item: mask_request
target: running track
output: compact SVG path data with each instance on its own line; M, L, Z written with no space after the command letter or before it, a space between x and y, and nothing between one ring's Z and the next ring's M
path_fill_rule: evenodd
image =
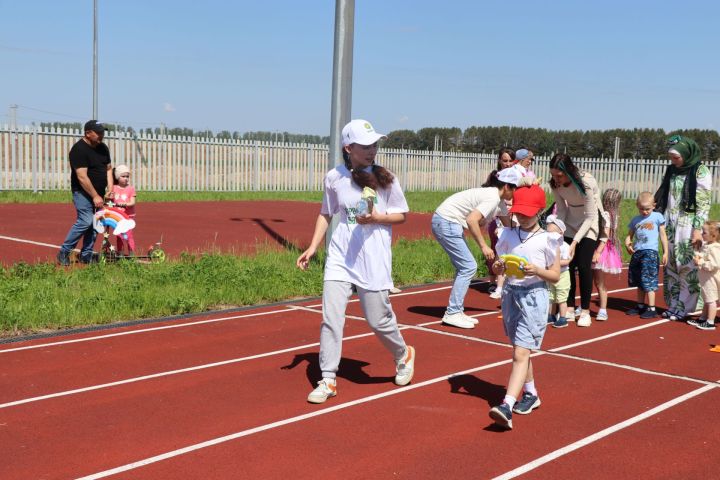
M191 202L139 203L135 236L138 254L145 253L155 242L162 241L162 247L170 257L176 257L182 252L198 253L218 251L241 254L255 253L259 248L284 249L291 247L303 249L309 245L320 208L320 203L285 201L228 201L224 202ZM0 265L11 265L20 261L31 263L47 261L54 262L57 252L76 216L72 203L62 204L0 204ZM393 228L394 239L430 236L430 214L410 213L406 222ZM95 251L99 249L102 238L98 235Z
M717 474L715 423L720 399L720 355L707 351L719 334L661 320L645 321L619 313L630 305L635 292L624 289L624 276L611 279L611 318L585 329L574 326L547 332L543 349L533 359L543 406L528 416L515 415L513 432L501 432L491 425L487 410L502 399L509 371L510 350L505 342L496 302L474 288L467 297L468 313L481 320L476 329L466 331L439 324L449 290L447 283L409 289L392 299L407 342L417 348L416 376L409 387L392 385L394 367L387 354L365 326L357 302L350 303L337 396L321 406L307 404L305 399L319 375L317 360L320 307L317 300L202 315L1 345L0 352L0 479L171 479L466 478L601 479L636 478L714 478Z

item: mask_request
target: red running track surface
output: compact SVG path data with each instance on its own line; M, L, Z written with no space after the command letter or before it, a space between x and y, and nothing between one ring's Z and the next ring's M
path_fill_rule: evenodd
M259 248L281 249L291 245L301 248L308 247L320 208L320 203L281 201L230 201L226 202L175 202L138 204L135 237L138 254L143 254L156 242L162 240L162 247L169 256L178 256L183 250L191 253L220 251L230 253L254 253ZM46 261L54 262L58 250L75 219L75 211L72 204L0 204L0 264L9 265L21 261L32 263ZM429 214L409 213L406 223L393 227L393 236L412 239L431 235ZM96 251L102 239L98 238Z
M463 330L440 325L439 318L450 289L447 284L414 288L392 297L406 340L417 348L416 376L409 387L393 386L393 362L362 320L347 318L337 397L320 406L304 401L319 376L317 359L320 312L317 300L202 315L176 320L6 344L0 347L0 478L127 478L137 479L318 478L511 478L524 472L526 478L713 478L716 474L713 431L720 375L720 356L707 350L719 338L716 332L702 332L683 324L625 316L621 310L631 304L634 292L625 290L623 277L610 279L612 306L609 322L596 322L589 328L548 329L543 349L532 360L543 405L529 416L515 415L513 432L498 432L487 416L488 409L502 399L510 368L510 350L503 336L495 301L473 288L467 298L468 311L481 321L475 329ZM348 314L358 315L357 301L351 302Z

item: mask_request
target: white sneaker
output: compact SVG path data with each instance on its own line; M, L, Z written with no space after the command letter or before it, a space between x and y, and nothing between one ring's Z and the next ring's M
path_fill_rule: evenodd
M575 318L580 317L582 313L582 311L581 307L576 307L574 311L574 314Z
M394 287L389 290L390 295L391 294L398 294L402 292L402 290Z
M415 349L411 346L406 346L406 355L401 361L397 363L396 370L395 383L401 387L410 383L414 375Z
M579 320L578 318L577 323L576 323L578 327L587 327L591 326L592 321L590 316L589 313L583 313L585 314L581 314Z
M599 321L607 321L608 319L609 318L607 313L605 312L599 312L596 317L596 320Z
M477 325L479 322L476 318L469 316L463 313L464 316L467 320L475 325Z
M323 403L330 397L334 397L337 393L336 383L335 379L323 378L324 379L318 382L318 386L308 395L307 402L317 404Z
M496 290L492 292L489 296L493 299L500 299L501 297L501 289L496 289Z
M459 328L470 329L474 328L475 324L469 320L463 312L458 312L453 314L447 314L447 313L443 316L442 323L448 325L454 326Z

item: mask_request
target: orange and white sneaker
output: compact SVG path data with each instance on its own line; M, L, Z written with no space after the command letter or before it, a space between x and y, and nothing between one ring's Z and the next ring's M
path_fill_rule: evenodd
M413 346L407 346L404 358L397 363L396 371L395 384L400 386L404 386L410 383L414 374L415 350Z
M330 397L335 397L337 393L336 380L328 378L323 378L323 380L319 381L317 387L308 395L307 402L317 404L323 403Z

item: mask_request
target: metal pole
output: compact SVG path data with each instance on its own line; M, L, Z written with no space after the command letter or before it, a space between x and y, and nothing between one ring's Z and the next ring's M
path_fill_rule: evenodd
M94 0L94 8L93 43L93 110L92 119L98 119L98 87L97 64L97 51L98 29L98 23L97 19L98 11L98 7L97 0Z
M351 120L352 79L355 0L336 0L332 91L330 139L328 162L328 170L334 168L341 161L341 129Z
M352 81L355 0L336 0L333 67L330 138L327 170L333 169L342 160L341 151L342 146L341 137L341 129L351 120ZM330 240L339 220L337 215L333 217L326 235L326 249L329 244Z

